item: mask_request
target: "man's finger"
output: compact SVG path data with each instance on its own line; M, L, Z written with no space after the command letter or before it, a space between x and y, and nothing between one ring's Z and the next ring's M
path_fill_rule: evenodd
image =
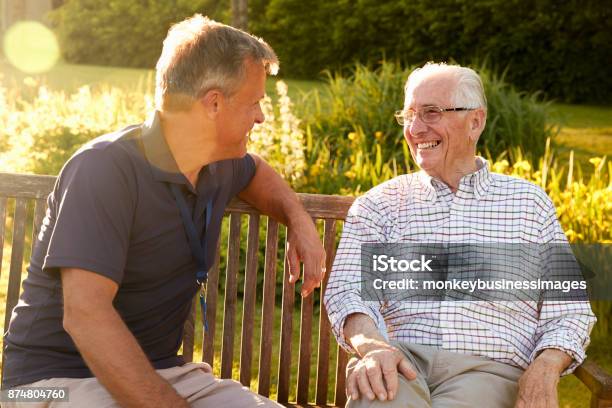
M399 368L400 373L408 380L412 380L416 379L417 375L415 370L410 363L406 358L402 358L398 366Z
M376 396L379 400L384 401L387 399L387 393L383 381L383 376L380 367L377 362L371 361L366 366L366 371L368 379L372 389Z
M304 280L302 288L302 296L308 296L314 289L320 285L320 281L319 279L320 273L321 272L317 271L318 266L313 266L319 264L317 263L310 262L304 261Z
M393 400L397 394L398 386L398 380L399 382L397 368L395 364L391 363L389 364L387 363L382 365L382 372L386 386L388 400Z
M292 242L287 242L287 258L289 266L289 282L294 283L298 281L300 274L300 263L298 255L295 246L290 243Z
M359 398L359 391L357 381L357 375L353 374L351 374L347 379L347 395L353 400L358 400Z
M364 368L356 370L357 381L359 386L359 392L371 401L375 399L375 395L371 388L365 369Z

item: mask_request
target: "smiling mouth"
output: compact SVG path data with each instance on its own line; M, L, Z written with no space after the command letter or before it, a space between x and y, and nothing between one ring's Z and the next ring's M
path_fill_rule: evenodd
M442 141L432 141L430 142L417 144L417 148L420 149L424 150L428 149L432 149L438 146L441 142Z

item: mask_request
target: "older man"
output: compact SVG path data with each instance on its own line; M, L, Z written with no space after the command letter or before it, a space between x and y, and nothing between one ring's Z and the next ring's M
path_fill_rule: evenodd
M422 171L401 176L376 187L355 201L348 215L325 297L325 303L338 343L358 355L347 368L348 406L412 407L557 407L556 387L561 374L570 372L583 361L595 319L587 301L518 302L521 306L509 307L508 303L446 300L412 301L374 300L363 297L361 252L363 243L521 243L529 245L543 245L554 242L567 243L551 201L539 187L526 181L491 173L485 160L476 156L476 144L486 124L487 108L481 79L473 70L464 67L439 64L428 64L410 74L406 84L404 109L396 114L413 158Z
M237 195L290 227L288 255L294 282L299 276L300 260L304 261L305 281L302 294L307 295L321 280L326 256L313 223L287 184L262 160L246 151L248 134L254 125L265 120L259 103L264 96L267 73L275 73L278 61L272 49L262 40L241 31L197 15L170 28L157 67L156 110L147 122L100 137L85 145L66 163L48 200L49 209L34 248L23 295L15 309L5 339L5 359L3 387L68 387L69 407L267 407L279 405L253 393L235 381L214 379L211 367L204 363L185 363L178 353L182 341L183 325L190 312L194 295L200 290L204 302L207 272L212 264L226 204ZM56 406L54 402L24 404L28 407ZM6 406L20 406L17 401Z

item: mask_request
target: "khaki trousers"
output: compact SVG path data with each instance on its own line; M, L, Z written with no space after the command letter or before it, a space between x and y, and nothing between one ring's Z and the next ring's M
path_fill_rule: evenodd
M205 363L188 363L182 366L158 370L157 373L168 381L182 397L186 399L192 407L201 408L219 407L236 408L248 408L252 407L265 408L282 408L279 404L252 392L238 382L233 380L215 378L209 365ZM120 407L95 377L94 377L81 379L67 378L56 378L38 381L26 386L45 387L68 387L69 402L21 403L3 403L1 407L14 408L52 408L75 407L115 408Z
M410 382L400 375L398 393L393 401L369 401L364 395L357 400L348 399L347 408L495 408L514 408L518 390L518 380L524 371L519 368L491 360L487 358L445 351L438 348L404 343L392 343L404 353L416 370L418 377ZM359 359L353 358L347 366L347 374L351 372Z

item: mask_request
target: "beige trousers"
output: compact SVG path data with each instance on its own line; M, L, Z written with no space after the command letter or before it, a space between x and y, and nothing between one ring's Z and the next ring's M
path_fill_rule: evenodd
M518 390L518 380L523 373L522 369L482 357L450 352L431 347L404 343L392 343L404 353L416 370L418 377L410 382L400 375L398 394L393 401L370 401L362 395L357 401L349 398L346 408L486 408L514 408ZM347 367L347 373L351 372L358 360L354 357Z
M157 370L157 373L167 380L183 398L187 400L192 407L201 408L219 407L236 408L248 408L252 407L265 408L282 408L279 404L252 392L237 381L226 379L218 379L213 376L209 365L205 363L188 363L183 366ZM67 378L56 378L38 381L26 386L45 387L68 387L69 402L21 403L3 403L1 407L12 408L52 408L75 407L115 408L120 407L95 377L94 377L81 379Z

